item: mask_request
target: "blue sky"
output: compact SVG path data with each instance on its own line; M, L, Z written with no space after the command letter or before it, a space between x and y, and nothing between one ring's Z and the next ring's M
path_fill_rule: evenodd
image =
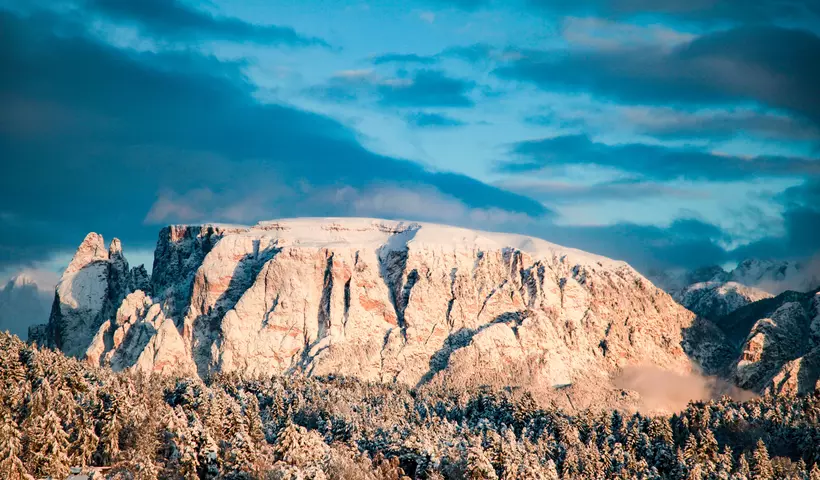
M798 258L814 255L820 245L820 92L820 2L792 0L570 0L260 1L213 1L203 5L176 0L0 1L0 66L6 74L0 82L0 150L5 174L0 181L0 272L61 265L88 230L119 237L138 259L148 259L160 224L210 221L248 223L281 216L346 215L416 219L525 233L629 261L642 270L735 262L747 256Z

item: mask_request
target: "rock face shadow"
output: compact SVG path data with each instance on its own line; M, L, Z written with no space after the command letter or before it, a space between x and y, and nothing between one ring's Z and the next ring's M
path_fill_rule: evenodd
M470 345L474 337L491 326L498 324L506 324L510 326L518 337L517 328L527 316L527 311L519 311L517 312L506 312L499 315L489 322L476 328L462 328L450 334L445 340L442 348L433 354L429 362L429 368L428 372L424 374L414 388L418 388L429 382L434 378L436 374L446 369L449 365L451 355L457 350Z
M226 313L234 308L244 294L253 284L266 264L276 256L282 249L272 244L260 249L260 241L255 239L253 252L245 255L238 261L231 275L230 281L226 289L217 299L211 309L196 318L193 323L194 341L194 358L198 373L201 378L205 378L210 374L211 367L216 359L210 358L212 345L221 343L220 332L220 325Z

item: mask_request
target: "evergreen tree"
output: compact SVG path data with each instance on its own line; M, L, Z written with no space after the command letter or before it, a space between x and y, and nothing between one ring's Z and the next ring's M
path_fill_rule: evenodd
M759 439L752 456L751 469L753 475L756 480L772 480L774 477L774 470L765 444L762 439Z
M36 417L29 429L27 442L28 452L26 463L35 475L55 477L59 478L67 476L69 472L68 443L68 436L63 429L59 417L52 411L46 411L44 415Z
M3 412L2 418L0 418L0 478L7 480L33 480L33 477L29 474L20 457L22 454L22 447L19 428L7 412Z
M94 453L97 449L99 442L99 438L96 434L93 418L84 410L80 410L79 414L76 415L71 434L72 439L69 452L74 464L80 466L85 466L89 464Z
M820 468L817 463L816 463L812 465L812 466L809 477L810 480L820 480Z

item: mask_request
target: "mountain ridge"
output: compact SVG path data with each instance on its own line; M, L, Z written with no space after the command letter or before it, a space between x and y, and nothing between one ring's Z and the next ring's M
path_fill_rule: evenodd
M231 225L169 226L160 231L151 278L138 288L131 272L118 244L105 254L101 238L90 234L62 279L45 343L59 347L76 338L69 353L90 363L115 368L207 376L216 372L342 374L377 381L398 381L413 385L438 379L529 381L554 386L593 382L605 383L623 367L648 364L677 373L694 373L693 359L709 372L722 364L720 333L682 307L627 264L530 237L479 231L416 222L332 218L277 220L246 227ZM100 301L72 304L72 283L79 275L97 282Z

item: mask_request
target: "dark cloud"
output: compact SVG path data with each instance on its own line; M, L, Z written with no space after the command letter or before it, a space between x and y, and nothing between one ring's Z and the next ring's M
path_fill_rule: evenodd
M457 119L442 114L421 112L415 112L405 116L407 122L412 126L425 128L428 127L434 127L438 128L463 126L465 123Z
M820 141L820 128L812 123L787 115L749 110L728 110L701 112L691 112L683 110L653 108L644 110L627 110L623 118L635 127L636 132L667 140L700 139L717 141L726 140L740 136L747 136L767 140L804 141L814 143Z
M777 197L778 202L783 206L782 223L783 221L783 236L769 237L742 247L738 249L737 257L790 258L810 256L820 254L820 181L813 179L807 181L802 184L789 188Z
M378 86L378 90L382 104L387 106L410 107L471 107L474 103L468 96L475 86L475 82L448 77L444 72L437 70L420 70L415 72L411 78L405 79L399 79L391 83L383 83Z
M219 211L202 208L210 221L220 221L260 216L329 215L345 211L332 201L332 192L346 188L365 190L373 185L400 181L403 189L427 189L468 209L487 209L534 216L549 214L540 203L460 175L430 171L415 163L375 154L361 147L352 131L331 119L285 106L259 103L253 96L254 87L243 78L240 65L223 62L188 51L156 54L121 50L83 36L53 36L56 19L22 18L0 11L0 70L10 73L0 76L0 99L14 109L0 109L0 150L3 156L3 173L0 178L0 262L26 262L46 257L56 249L73 249L86 232L92 230L123 237L127 244L150 247L155 240L156 227L139 223L151 212L166 222L178 217L188 198L224 207ZM328 202L315 201L304 211L298 202L279 202L280 198L301 198L313 191L325 192ZM445 89L426 97L435 99L453 92Z
M528 81L548 91L583 92L622 103L699 106L717 105L722 106L751 101L801 114L820 124L820 99L816 86L820 81L820 37L810 32L774 27L744 27L704 35L677 47L669 49L649 46L622 49L521 52L522 58L496 70L501 77Z
M690 148L679 148L642 144L626 144L610 145L594 142L584 135L570 135L523 142L514 145L513 154L518 158L499 164L499 170L508 173L525 173L569 165L596 165L614 168L650 179L663 180L683 179L694 180L728 181L773 176L787 176L820 175L820 160L789 157L764 156L749 158L726 155L719 155Z
M675 197L685 199L704 197L703 193L671 186L663 183L645 181L634 179L629 179L591 184L572 184L547 180L527 178L514 178L497 182L495 185L540 201L550 205L570 203L574 204L596 202L604 200L622 200L626 201L659 197Z
M414 54L405 54L389 53L374 57L372 61L374 65L379 65L392 63L407 64L411 63L427 65L434 64L439 60L432 56L425 56Z
M134 24L152 36L175 40L210 40L214 39L265 44L277 44L297 46L315 45L328 46L326 42L318 38L301 35L291 28L273 25L260 25L246 22L235 18L216 16L206 11L198 9L179 0L87 0L86 7L120 22L124 22Z
M578 15L593 15L608 18L621 18L659 16L705 24L724 23L766 23L776 20L802 20L820 17L820 4L814 0L640 0L588 0L583 2L572 0L528 0L533 4L555 13Z
M730 260L730 255L719 243L727 237L718 227L697 219L685 218L676 220L667 227L622 223L599 226L552 226L541 234L550 241L626 261L641 272L656 268L673 268L677 267L692 268L704 265L720 264Z

